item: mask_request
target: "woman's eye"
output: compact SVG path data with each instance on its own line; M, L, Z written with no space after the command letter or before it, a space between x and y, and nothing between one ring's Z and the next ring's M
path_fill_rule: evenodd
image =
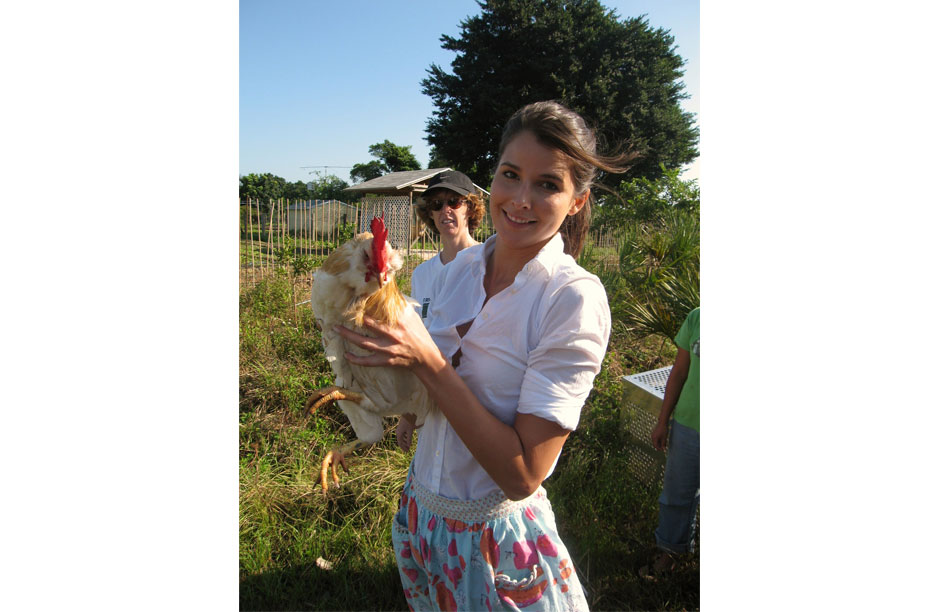
M555 183L549 182L546 181L541 184L542 188L549 191L557 191L558 187Z
M517 178L517 174L511 170L506 170L503 172L503 176L510 179L514 179Z

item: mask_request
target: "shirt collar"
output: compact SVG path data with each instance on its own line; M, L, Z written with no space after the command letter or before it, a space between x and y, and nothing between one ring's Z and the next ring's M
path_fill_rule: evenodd
M538 267L546 271L549 277L553 275L555 268L564 256L564 244L560 233L556 233L543 247L532 260L531 259L523 268L521 273L530 274ZM483 248L478 250L475 256L474 269L481 277L485 272L486 260L495 247L496 233L485 241Z

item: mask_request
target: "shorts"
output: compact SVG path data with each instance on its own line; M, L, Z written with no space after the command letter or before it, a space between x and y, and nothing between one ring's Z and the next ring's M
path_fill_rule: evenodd
M412 611L441 610L588 610L584 594L567 550L558 536L551 506L542 487L526 499L512 502L499 491L479 500L455 500L434 494L415 481L410 469L398 510L393 521L392 538L406 601Z

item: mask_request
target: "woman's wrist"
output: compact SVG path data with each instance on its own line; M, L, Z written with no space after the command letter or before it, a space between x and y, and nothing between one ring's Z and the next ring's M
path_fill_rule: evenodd
M413 372L419 379L426 384L430 382L440 373L447 368L449 364L444 356L439 350L435 349L434 351L429 351L427 356L414 368Z

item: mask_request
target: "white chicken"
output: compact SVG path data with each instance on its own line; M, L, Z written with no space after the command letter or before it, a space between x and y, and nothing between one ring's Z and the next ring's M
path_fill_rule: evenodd
M327 473L331 468L334 484L339 484L335 462L344 462L343 455L369 446L380 440L384 433L383 418L408 413L416 415L416 425L420 426L433 405L424 386L410 371L401 368L357 366L344 358L345 351L360 355L369 353L350 343L332 329L335 325L345 326L364 335L372 335L362 328L363 315L367 315L380 322L394 325L406 308L415 308L415 302L401 293L395 281L395 275L403 263L400 254L387 243L387 231L382 214L371 221L372 234L365 232L357 235L334 251L314 275L311 297L311 305L317 322L321 328L324 350L335 376L334 385L319 390L307 400L305 407L311 414L334 399L352 425L358 439L328 452L321 465L321 485L324 492L328 490Z

